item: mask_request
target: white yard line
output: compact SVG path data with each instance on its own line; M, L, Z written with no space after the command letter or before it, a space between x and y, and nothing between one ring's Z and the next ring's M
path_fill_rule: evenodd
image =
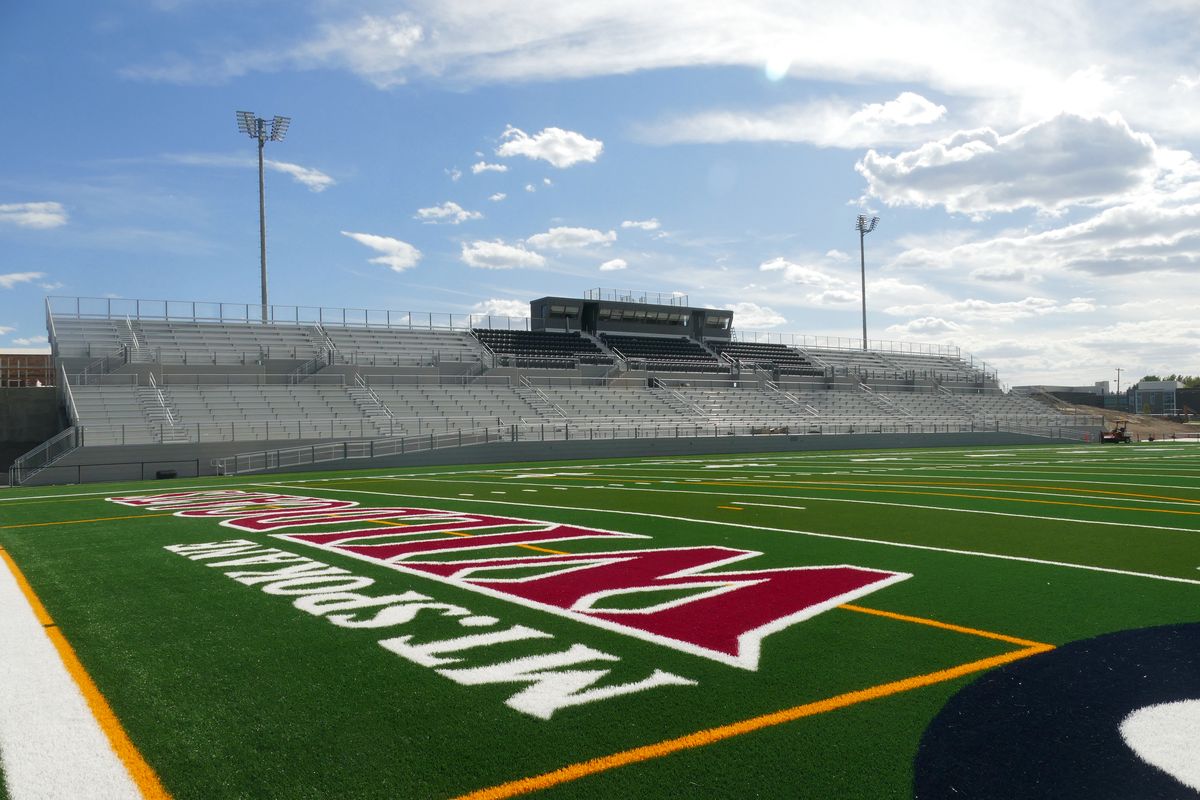
M6 786L11 800L57 800L64 798L84 800L132 800L143 797L113 750L81 693L7 567L0 562L0 754Z
M371 495L457 502L476 502L578 512L605 513L782 533L884 546L894 547L1057 567L1200 586L1200 580L1066 562L898 542L837 534L742 524L724 521L612 509L565 506L494 500L480 500L423 495L404 492L384 492L356 489L338 489L330 487L318 487L325 491ZM307 489L311 487L274 484L260 484L277 488Z

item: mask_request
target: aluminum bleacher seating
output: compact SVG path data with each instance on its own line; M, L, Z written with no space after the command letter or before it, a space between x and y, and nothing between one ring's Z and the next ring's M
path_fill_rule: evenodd
M600 337L607 347L627 359L636 359L645 363L646 369L653 370L693 372L723 372L728 370L728 364L723 364L699 343L687 337L633 336L602 333Z
M594 342L575 331L567 332L481 329L474 329L473 334L500 358L499 365L508 366L546 368L571 368L577 365L612 365L613 357L606 355Z

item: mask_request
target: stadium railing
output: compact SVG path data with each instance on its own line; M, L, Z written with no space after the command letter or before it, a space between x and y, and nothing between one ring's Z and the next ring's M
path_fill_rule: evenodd
M37 447L16 459L9 468L9 486L17 486L23 483L37 473L49 467L59 459L78 448L82 444L79 438L80 430L74 427L69 427Z
M353 440L249 452L213 460L211 463L222 476L350 460L362 460L451 448L499 443L627 439L668 439L737 436L865 434L933 434L1001 431L1000 424L982 426L974 423L834 424L770 425L765 422L755 425L690 424L620 425L573 425L565 422L523 425L516 424L376 440ZM1054 428L1067 434L1062 438L1074 438L1075 428ZM1052 437L1058 433L1041 433Z
M260 304L128 298L99 298L52 296L46 298L49 327L55 317L150 320L193 322L262 324ZM279 305L269 305L267 324L278 324L407 329L445 329L469 331L473 328L488 328L529 330L529 318L498 315L462 314L357 308Z

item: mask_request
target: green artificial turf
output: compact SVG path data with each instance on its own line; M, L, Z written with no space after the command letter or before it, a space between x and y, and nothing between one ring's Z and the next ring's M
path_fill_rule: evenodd
M843 609L830 610L765 638L758 670L746 670L377 563L264 534L232 530L211 519L166 516L104 501L105 496L215 486L352 500L367 506L406 506L486 513L640 534L651 539L585 539L545 545L568 552L717 545L761 552L723 571L846 564L913 575L856 601L857 605L1055 645L1127 628L1200 620L1199 585L1046 563L983 557L991 554L1196 580L1200 575L1200 446L1066 447L771 454L293 475L13 490L0 497L0 526L120 517L127 519L0 529L0 545L9 551L168 790L176 797L448 797L633 748L1020 649L1009 642ZM463 686L379 647L378 640L407 633L424 642L465 635L453 619L429 615L393 629L345 629L295 608L290 597L270 595L164 546L241 538L341 567L375 582L368 595L415 591L555 638L516 642L461 653L463 668L558 651L577 643L618 657L602 684L631 682L660 669L697 681L561 710L545 721L506 707L519 684ZM913 760L921 733L942 704L976 675L888 696L560 784L544 797L910 797ZM433 560L540 555L511 547L439 556ZM638 597L618 594L604 608L638 607ZM681 594L656 591L654 603Z

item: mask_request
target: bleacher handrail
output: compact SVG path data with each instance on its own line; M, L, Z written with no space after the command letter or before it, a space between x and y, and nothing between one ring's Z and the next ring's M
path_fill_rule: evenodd
M468 331L474 328L530 330L529 318L498 315L314 306L269 305L266 324L261 320L261 304L158 299L49 296L45 299L52 326L54 317L81 319L124 319L202 323L220 323L264 325L360 327L413 330L445 330Z

